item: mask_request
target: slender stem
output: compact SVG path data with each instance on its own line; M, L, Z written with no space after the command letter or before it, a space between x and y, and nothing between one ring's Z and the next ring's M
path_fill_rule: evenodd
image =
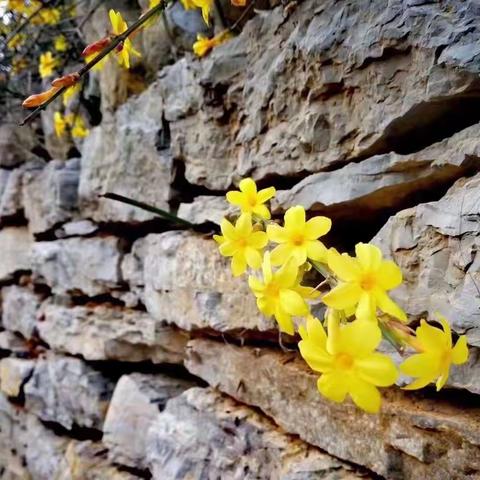
M194 227L194 224L188 221L170 213L164 210L158 208L136 200L131 199L118 194L112 193L105 193L107 194L100 195L100 197L118 201L127 204L131 205L156 214L176 223L185 225L189 227Z
M233 31L237 28L250 12L253 8L256 0L252 0L249 4L245 9L240 17L229 27L228 27L227 31Z
M157 13L164 10L169 0L165 0L161 3L148 11L143 15L123 33L114 37L107 47L106 47L93 59L81 68L77 73L81 77L89 71L120 44L125 41L128 37L152 17ZM26 124L35 117L57 98L65 92L68 87L62 87L48 100L29 114L19 125L22 126Z

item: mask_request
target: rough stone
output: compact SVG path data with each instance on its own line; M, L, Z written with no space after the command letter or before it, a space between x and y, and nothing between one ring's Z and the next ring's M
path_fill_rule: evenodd
M67 353L74 355L80 355L87 360L117 360L130 362L149 361L156 363L182 363L188 338L184 333L153 320L147 313L126 309L105 306L89 307L78 306L70 308L48 303L42 309L42 321L39 325L39 336L55 351Z
M28 161L35 157L35 156L32 152L38 144L38 140L35 133L34 129L29 127L19 127L13 124L8 124L6 123L0 126L0 167L12 168Z
M117 238L110 236L90 238L72 238L49 242L36 242L32 249L32 261L34 274L38 277L43 277L54 293L58 294L79 292L91 296L107 293L113 288L118 288L121 281L120 268L122 257L122 242Z
M398 389L384 390L384 401L380 415L373 415L362 412L351 403L336 404L321 397L316 388L317 377L296 354L287 354L264 348L238 347L201 339L192 341L189 345L191 354L185 364L189 370L239 401L258 407L287 432L297 434L304 440L323 449L334 456L362 465L389 479L420 478L446 479L451 478L466 479L480 468L478 461L480 439L479 410L476 402L463 401L459 395L452 396L437 394L403 392Z
M22 185L23 169L19 168L12 170L0 169L0 218L11 217L19 216L23 208L22 199Z
M3 305L2 303L2 323L5 328L14 332L18 332L26 339L30 338L34 333L37 326L37 313L40 303L39 296L35 294L32 290L26 287L21 287L15 285L2 288Z
M80 159L72 159L67 161L54 160L43 165L26 169L23 178L23 202L25 210L25 215L29 222L29 228L32 233L37 234L47 231L59 224L70 219L76 210L78 202L78 188L80 172Z
M338 219L358 216L359 209L369 216L375 216L379 211L394 209L415 201L420 192L435 192L465 175L479 169L480 144L478 140L480 127L476 125L462 131L451 137L418 152L407 155L390 153L374 156L359 163L352 163L330 172L322 172L311 175L294 186L291 190L279 191L272 203L272 210L276 212L283 211L294 205L302 205L307 209L329 215Z
M4 358L0 360L0 389L7 397L18 397L22 392L22 388L24 384L30 376L34 368L35 364L33 360L13 358Z
M245 278L233 278L228 260L219 255L215 242L211 239L186 232L168 232L160 235L152 234L145 238L143 264L144 268L145 304L148 311L156 320L172 323L186 330L202 328L211 328L222 332L240 329L263 330L276 329L274 321L264 318L257 310L254 297L250 292Z
M94 223L89 220L75 220L77 221L68 222L63 225L59 228L55 230L55 234L56 238L66 238L76 236L85 236L90 235L94 233L98 230L98 226Z
M191 388L181 395L169 401L164 411L156 417L148 432L148 458L153 476L157 479L166 478L173 480L189 478L222 478L304 480L369 478L368 475L359 475L350 467L301 441L286 434L268 419L248 407L241 405L212 389Z
M228 204L224 196L198 196L190 203L181 203L178 210L178 216L195 224L202 224L210 222L220 225L222 219L227 216L238 211L229 204Z
M33 373L24 388L26 408L44 421L57 423L70 430L73 426L77 426L101 430L110 397L114 387L113 383L100 373L77 358L63 357L49 353L46 357L38 360Z
M147 468L146 457L146 450L148 443L146 432L159 413L165 406L167 400L180 394L185 390L193 386L193 382L170 377L160 374L153 375L139 374L123 375L116 385L105 420L103 441L109 449L109 458L113 462L137 468L143 469Z
M0 282L11 280L12 276L17 273L31 270L30 250L33 244L33 238L26 227L6 227L0 231L0 250L2 253L2 260L0 263Z
M26 341L22 338L9 331L5 330L5 331L0 332L0 351L9 352L7 353L20 356L24 356L29 353L29 349Z

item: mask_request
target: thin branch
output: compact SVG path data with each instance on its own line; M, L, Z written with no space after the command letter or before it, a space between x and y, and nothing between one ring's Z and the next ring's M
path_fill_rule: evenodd
M165 0L157 6L149 10L143 15L123 33L114 37L107 47L103 50L93 59L85 65L77 72L80 78L88 72L119 45L123 42L134 32L156 14L164 10L167 5L169 0ZM68 87L62 87L48 100L43 104L31 112L19 125L22 126L26 124L34 118L59 96L63 94Z

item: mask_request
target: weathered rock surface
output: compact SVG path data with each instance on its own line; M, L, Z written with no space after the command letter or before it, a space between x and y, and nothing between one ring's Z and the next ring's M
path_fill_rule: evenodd
M30 288L13 285L5 287L1 290L3 302L2 305L2 323L3 327L11 331L20 333L26 339L30 338L34 333L37 326L37 310L40 305L40 298Z
M5 123L0 126L0 167L11 168L26 162L35 157L32 151L39 143L33 128L27 127L19 127L11 123L9 124Z
M0 218L13 217L19 215L23 208L22 199L22 187L23 169L18 168L13 170L0 169Z
M31 264L30 253L33 243L33 238L26 227L8 227L0 230L0 252L2 252L2 260L0 263L0 282L11 280L12 276L16 273L31 270Z
M120 239L112 236L90 238L72 238L49 242L36 242L32 249L32 257L33 271L37 277L42 277L52 289L53 293L61 294L78 292L86 295L93 296L109 292L113 288L118 288L121 281L120 264L122 257L122 243Z
M169 399L178 395L187 389L195 385L192 381L169 377L161 374L153 375L139 374L123 375L117 384L109 406L103 429L104 433L103 441L109 449L109 457L112 462L143 469L147 468L146 455L146 450L149 442L146 433Z
M47 231L62 222L69 220L75 212L78 202L78 188L80 172L80 159L72 159L67 161L54 160L44 165L26 169L23 178L23 201L26 217L29 221L29 228L32 233L36 234Z
M26 383L24 388L26 408L45 421L58 423L68 430L76 425L83 427L101 430L114 384L100 373L77 358L64 357L48 354L45 358L38 360L30 380Z
M0 360L0 389L7 397L17 397L21 394L23 385L30 378L36 363L32 360L8 357Z
M230 269L229 260L219 255L215 242L211 239L187 232L169 232L158 235L152 234L142 241L143 261L137 263L137 267L143 267L143 282L145 286L144 300L148 312L157 320L175 324L186 330L202 328L212 328L218 331L226 331L238 329L266 330L275 328L274 321L266 319L258 312L254 297L250 292L245 278L233 278ZM138 283L138 274L131 273Z
M173 177L173 162L169 147L169 133L168 126L163 120L163 109L158 90L158 84L153 84L146 93L121 106L111 120L107 119L98 127L94 128L84 144L79 192L82 214L96 221L119 221L126 222L147 220L156 217L153 214L125 204L110 200L99 198L101 194L111 192L145 202L167 210L171 192L170 183Z
M228 204L224 196L205 196L198 196L190 203L181 203L178 210L178 216L195 224L201 224L209 222L219 225L223 218L237 211L232 205Z
M28 355L29 351L28 346L25 340L17 335L7 330L0 332L0 350L3 355L6 351L8 354L22 356Z
M184 333L165 325L153 319L146 313L132 310L106 306L88 307L79 306L70 308L53 304L46 304L42 309L42 321L38 326L40 337L54 350L75 355L80 355L87 360L117 360L129 362L150 361L157 363L182 363L188 338Z
M480 410L476 403L463 402L457 395L448 400L448 395L407 394L399 390L384 390L384 401L380 415L365 414L350 403L336 404L321 397L316 388L316 376L297 355L259 348L238 347L207 340L193 340L189 345L191 355L186 363L188 370L240 401L260 408L287 432L297 434L304 440L323 449L332 455L365 466L388 479L421 478L451 478L466 479L480 469L479 458L479 416Z
M436 310L446 316L458 333L467 333L470 345L480 346L480 294L478 288L480 284L479 259L477 253L480 240L480 209L478 200L480 192L480 175L467 179L459 180L440 201L425 204L403 211L392 217L373 240L378 245L399 264L404 274L404 284L391 294L398 301L413 318L428 314L431 318Z
M284 480L343 479L369 478L357 474L352 468L298 439L286 434L269 420L248 407L241 405L212 389L193 388L168 402L164 412L158 415L148 431L148 458L153 476L157 479L165 478L176 480L191 478L280 479Z

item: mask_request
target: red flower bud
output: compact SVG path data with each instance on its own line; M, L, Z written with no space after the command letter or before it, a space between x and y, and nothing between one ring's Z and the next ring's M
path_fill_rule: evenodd
M110 37L105 37L95 42L90 44L84 49L82 53L82 57L86 57L99 52L109 45L111 41Z

